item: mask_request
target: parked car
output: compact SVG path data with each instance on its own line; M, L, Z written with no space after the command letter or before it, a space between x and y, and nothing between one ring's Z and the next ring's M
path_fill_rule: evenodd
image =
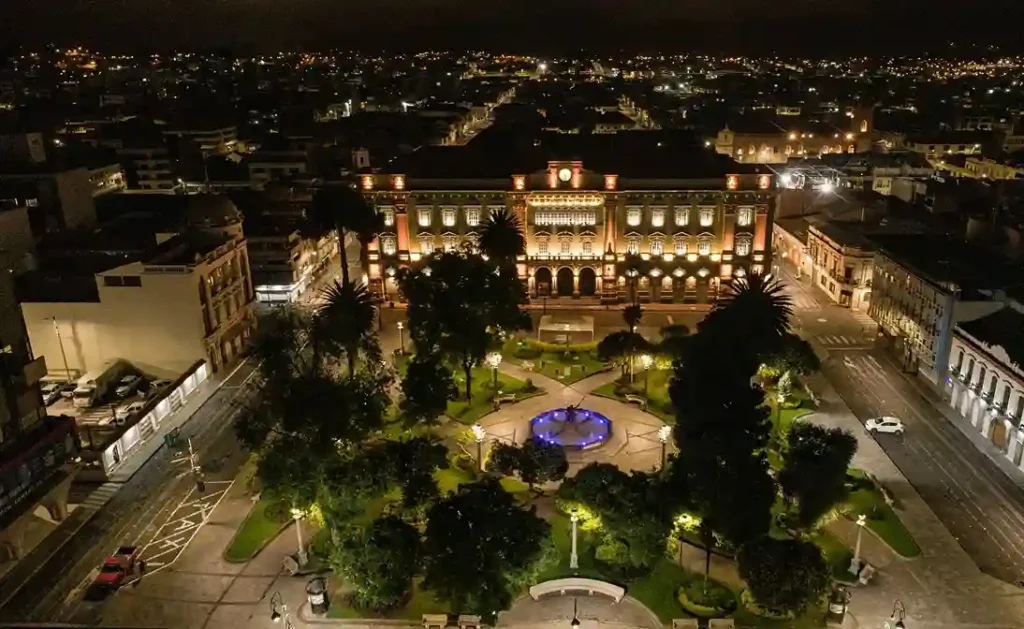
M875 434L878 433L885 433L901 435L904 433L905 429L903 422L898 418L889 416L882 416L884 417L873 418L866 421L865 426L869 433Z
M115 391L116 396L119 398L125 398L135 393L139 386L141 379L139 375L130 375L121 378Z
M145 405L145 401L137 400L117 410L115 414L115 421L122 423L143 409Z
M157 380L154 380L148 383L146 396L148 400L155 397L164 389L171 384L170 380L161 379Z
M134 578L139 578L144 571L144 563L139 561L139 549L134 546L125 546L119 548L116 553L106 559L85 593L86 600L93 601L102 600Z
M49 406L61 399L63 389L67 383L54 382L44 385L41 390L45 406Z
M77 383L73 381L61 383L60 390L60 396L65 399L69 399L73 398L74 392L77 387Z

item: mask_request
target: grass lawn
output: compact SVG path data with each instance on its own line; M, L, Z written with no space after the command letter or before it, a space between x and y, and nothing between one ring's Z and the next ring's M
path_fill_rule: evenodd
M553 345L546 343L542 345L531 344L525 352L526 343L533 343L516 337L506 342L502 350L504 359L518 365L528 362L533 364L532 370L566 384L575 383L604 369L607 364L598 359L593 344L579 345L569 345L567 350L541 350L540 347L548 348ZM530 356L527 358L516 357L517 349L520 354Z
M401 607L382 614L354 608L349 605L347 599L343 593L337 590L332 594L331 603L327 617L337 619L353 619L366 618L421 621L423 614L432 614L451 613L447 603L438 600L428 591L420 587L421 579L417 578L414 582L413 594L407 604Z
M635 374L633 383L628 383L628 376L617 381L603 385L595 390L595 394L625 402L625 398L616 393L622 387L626 387L628 393L644 396L645 392L645 377L649 376L646 390L648 402L646 410L669 424L675 423L675 413L669 394L669 382L673 374L672 370L651 369L646 375L642 372Z
M472 401L468 402L464 399L449 401L446 414L459 422L469 425L475 423L480 417L494 410L492 399L494 392L493 370L488 367L477 367L472 370ZM498 390L504 394L515 393L518 400L542 394L541 390L535 388L527 392L526 382L498 372ZM465 379L461 371L456 371L454 375L460 396L464 395L465 385Z
M857 481L855 487L851 492L847 500L847 515L853 519L862 514L867 516L866 525L900 555L907 558L919 557L922 552L911 535L906 529L893 509L886 501L881 488L860 470L850 470L849 475Z
M277 504L267 500L261 499L254 504L251 511L236 532L224 554L225 559L231 562L243 562L251 559L268 543L281 532L291 519L286 511Z
M812 541L821 548L823 554L831 569L833 578L846 582L852 581L853 577L848 571L853 555L852 550L836 537L823 529L813 535Z

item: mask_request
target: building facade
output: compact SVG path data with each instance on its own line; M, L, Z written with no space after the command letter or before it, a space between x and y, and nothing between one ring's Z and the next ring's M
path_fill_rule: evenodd
M533 172L509 173L503 178L461 178L455 171L447 178L420 178L400 173L360 175L361 190L383 215L386 230L369 246L369 286L391 301L399 298L395 276L399 267L416 263L436 251L457 249L467 243L474 243L488 214L504 207L519 217L526 236L526 255L519 260L518 273L527 284L530 298L595 298L606 304L636 299L645 302L677 302L709 305L717 299L725 283L749 273L761 273L770 268L771 239L774 199L772 175L731 163L738 173L696 178L627 177L588 169L585 161L548 161Z
M873 249L864 238L849 232L833 224L809 225L808 234L808 253L811 259L812 273L812 283L825 293L833 303L855 310L866 311L870 305L874 254Z
M845 126L804 123L797 121L781 121L776 124L764 125L756 129L731 129L728 125L718 133L714 140L715 151L730 156L738 162L772 164L785 164L788 160L832 154L853 154L870 150L872 144L873 122L873 110L869 108L853 108L849 113L849 125Z
M1021 344L1019 331L1024 329L1024 306L1016 302L1012 302L1004 308L986 316L957 325L954 330L950 359L950 370L945 389L950 406L977 430L1014 464L1024 470L1024 429L1021 424L1024 412L1024 348Z

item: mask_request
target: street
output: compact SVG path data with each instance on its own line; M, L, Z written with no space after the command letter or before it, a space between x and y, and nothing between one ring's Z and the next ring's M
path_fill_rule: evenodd
M883 348L875 347L876 333L861 315L831 304L826 296L784 271L782 277L796 304L797 331L829 355L823 363L823 373L860 421L883 415L898 416L906 425L905 436L878 435L876 440L964 549L984 572L1009 583L1024 581L1024 491L953 425L935 405L942 404L918 377L904 374ZM846 337L847 343L828 342Z

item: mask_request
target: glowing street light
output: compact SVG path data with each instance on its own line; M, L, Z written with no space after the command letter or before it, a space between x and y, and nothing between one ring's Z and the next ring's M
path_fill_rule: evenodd
M498 389L498 369L503 357L501 353L497 352L492 352L486 355L485 360L486 364L492 368L493 372L493 382L495 393Z
M861 563L860 554L863 529L866 523L866 516L862 514L857 517L856 523L857 525L857 536L855 544L854 556L851 561L849 572L855 576L860 573Z
M661 446L661 469L664 470L667 462L667 442L673 429L667 425L663 425L658 432L658 436Z
M648 385L650 369L654 361L653 357L647 354L643 354L640 358L642 366L645 372L644 381L644 398L648 397Z
M480 424L475 424L470 428L477 445L477 457L479 469L482 471L484 469L484 465L482 455L482 445L486 437L485 429Z
M402 355L406 354L405 353L404 344L404 323L401 321L397 322L397 327L399 332L400 340L400 350Z
M300 567L305 565L307 563L308 559L303 539L301 520L304 513L300 510L292 507L291 512L295 526L298 550L297 553L297 560Z
M572 529L571 530L572 535L571 538L572 544L570 558L570 569L574 570L578 569L577 535L577 526L579 519L577 510L573 507L570 517ZM574 621L577 623L572 626L577 627L578 625L578 620L576 620L576 615L574 610Z

